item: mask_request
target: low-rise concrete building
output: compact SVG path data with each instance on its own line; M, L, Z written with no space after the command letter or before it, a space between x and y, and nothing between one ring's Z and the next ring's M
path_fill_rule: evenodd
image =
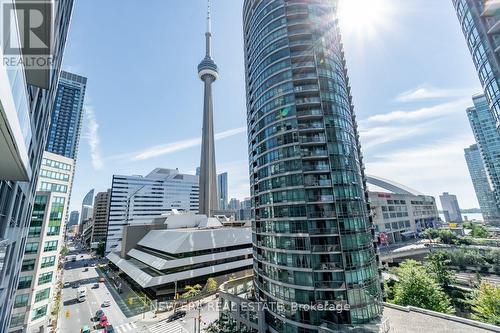
M416 237L418 233L428 228L437 226L439 220L439 216L435 198L389 180L373 176L367 176L371 211L377 234L380 238L381 243L385 243L390 244L400 242L412 237Z
M175 292L182 293L187 285L199 284L204 285L208 278L214 278L224 281L231 275L237 276L251 271L253 263L251 229L247 227L238 228L234 227L224 227L217 218L208 218L204 215L191 213L183 214L174 213L153 219L153 224L145 225L135 225L125 226L122 241L121 251L108 253L107 257L127 279L152 297L161 301L173 299Z

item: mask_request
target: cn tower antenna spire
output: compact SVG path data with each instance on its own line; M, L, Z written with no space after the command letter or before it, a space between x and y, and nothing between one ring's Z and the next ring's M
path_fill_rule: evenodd
M210 4L210 0L207 0L207 32L210 33L211 33L211 21L210 12L211 8Z

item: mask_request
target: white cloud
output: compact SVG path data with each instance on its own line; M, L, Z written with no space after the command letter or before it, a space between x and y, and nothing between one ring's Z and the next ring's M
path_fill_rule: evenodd
M366 167L367 173L393 180L413 188L423 193L437 197L441 192L448 191L457 194L461 202L465 203L465 207L472 207L477 205L466 164L463 149L474 142L473 135L462 135L425 145L404 149L373 156L366 161Z
M87 127L86 125L86 131L83 137L86 138L90 148L91 159L92 165L95 170L99 170L103 168L103 163L100 151L100 141L98 132L99 126L95 114L95 112L92 106L86 105L84 109Z
M366 119L365 122L378 122L380 123L398 121L416 121L433 118L436 118L452 114L464 114L467 107L471 105L471 99L467 98L439 104L433 106L420 108L420 109L408 111L394 111L382 114L377 114Z
M430 132L436 129L436 126L431 122L424 122L426 123L395 126L387 126L367 127L366 129L362 126L360 126L360 133L363 150L367 150L380 145L415 136Z
M423 85L418 87L404 92L398 95L395 99L395 101L402 102L410 102L441 98L460 97L471 96L478 89L476 88L472 89L468 88L460 89L444 89L427 86Z
M163 155L175 152L189 148L197 146L201 144L201 137L198 137L165 144L154 146L137 153L134 153L132 159L135 160L144 160ZM221 132L214 135L215 140L224 139L238 134L246 132L246 127L240 127ZM126 156L129 154L121 154L120 156Z

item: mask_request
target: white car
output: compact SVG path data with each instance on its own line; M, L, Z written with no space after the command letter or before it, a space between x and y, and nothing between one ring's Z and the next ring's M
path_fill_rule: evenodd
M106 300L102 303L102 307L109 307L111 304L110 300Z

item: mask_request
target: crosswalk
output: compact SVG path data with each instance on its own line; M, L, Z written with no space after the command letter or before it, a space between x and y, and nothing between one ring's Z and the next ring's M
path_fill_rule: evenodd
M178 321L170 322L169 322L164 321L159 323L148 328L149 333L188 333Z
M118 326L114 326L114 331L118 333L123 333L128 332L132 333L133 332L138 332L136 324L132 322L129 323L123 324Z

